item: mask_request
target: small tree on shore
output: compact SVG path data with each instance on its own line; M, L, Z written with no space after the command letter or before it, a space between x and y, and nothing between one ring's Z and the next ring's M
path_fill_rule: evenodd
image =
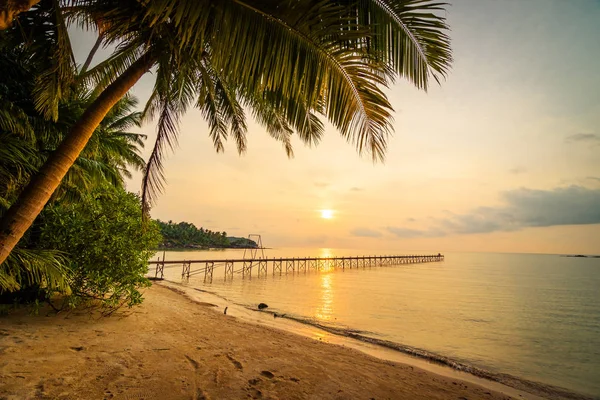
M147 262L154 252L160 240L160 236L157 225L153 222L143 227L139 216L141 212L141 202L139 197L120 188L105 185L97 188L77 202L69 204L58 204L47 207L42 214L39 223L41 233L37 244L40 248L58 250L65 255L69 272L70 295L66 296L63 305L76 306L86 303L98 304L109 312L124 305L131 306L141 303L142 296L138 289L149 286L149 281L144 277L148 268Z

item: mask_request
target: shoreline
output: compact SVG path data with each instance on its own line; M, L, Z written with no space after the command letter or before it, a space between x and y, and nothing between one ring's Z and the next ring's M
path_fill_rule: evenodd
M0 398L11 399L31 398L92 399L100 398L191 399L249 398L258 399L424 399L476 399L497 400L542 398L461 372L413 358L401 353L335 335L285 319L276 319L277 326L269 326L274 320L271 314L251 311L230 303L227 315L223 315L222 299L204 292L165 281L144 290L145 301L141 306L103 318L79 311L49 316L32 316L22 309L0 319ZM284 325L299 331L309 332L311 337L283 329Z
M184 285L171 281L163 280L160 284L196 301L213 303L221 309L228 307L228 314L237 307L252 313L242 312L234 316L239 317L247 322L262 325L333 344L349 347L383 360L399 362L423 369L436 374L477 384L515 398L540 399L580 400L595 400L591 396L570 391L561 387L529 380L505 373L496 373L451 359L445 356L393 342L364 335L363 332L331 327L303 319L288 316L272 318L273 312L256 310L241 304L234 303L212 292Z
M404 363L381 360L348 347L323 342L274 328L250 323L232 315L225 315L208 302L189 297L178 288L156 284L144 291L145 301L141 306L104 318L77 311L51 316L31 316L24 309L0 319L0 398L11 400L31 398L48 399L243 399L372 399L439 400L464 398L470 400L508 400L512 397L457 378L448 378Z

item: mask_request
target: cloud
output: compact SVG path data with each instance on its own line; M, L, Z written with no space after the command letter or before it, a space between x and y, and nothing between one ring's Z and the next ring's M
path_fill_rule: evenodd
M365 189L357 187L353 187L349 189L351 190L349 191L356 191L354 192L362 191Z
M518 166L509 170L509 173L517 175L522 174L528 172L527 168L520 166Z
M600 135L588 133L577 133L579 134L574 134L569 136L564 139L568 143L582 142L593 143L600 143Z
M407 238L416 237L438 237L453 234L466 234L487 233L499 231L515 231L530 227L544 227L564 225L577 225L596 224L600 223L600 189L590 189L580 186L571 186L563 188L558 188L551 190L538 190L523 188L505 192L501 195L505 205L500 207L482 207L476 208L465 214L457 214L449 213L446 217L433 220L433 226L423 230L409 229L401 227L388 227L387 230L399 237Z
M589 189L579 186L572 186L564 188L560 188L549 191L523 189L507 192L503 195L510 206L508 211L512 212L516 220L526 226L582 225L600 223L600 189Z
M355 228L350 232L352 236L363 237L371 237L375 238L380 237L382 236L382 232L366 228Z
M587 177L587 179L600 182L600 177L594 177L591 176Z
M423 230L406 228L402 227L386 227L386 230L391 233L400 238L408 238L431 237L440 237L445 236L449 233L439 228L431 228Z
M315 181L314 186L320 188L325 188L329 186L331 184L324 182L316 182Z
M427 235L427 231L421 230L412 229L400 227L387 227L386 230L395 235L398 237L405 238L410 238L423 237Z
M407 220L405 221L410 222L416 222L416 219L411 217L405 219Z

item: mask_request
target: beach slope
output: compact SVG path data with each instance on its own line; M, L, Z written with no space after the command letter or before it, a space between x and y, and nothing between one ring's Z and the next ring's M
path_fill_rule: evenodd
M345 347L329 344L275 329L251 324L212 310L209 304L196 302L158 283L146 291L143 305L125 313L104 318L76 312L49 316L30 316L23 310L0 318L0 399L244 399L248 398L279 399L423 399L487 400L507 399L507 396L474 384L442 376L408 365L384 361Z

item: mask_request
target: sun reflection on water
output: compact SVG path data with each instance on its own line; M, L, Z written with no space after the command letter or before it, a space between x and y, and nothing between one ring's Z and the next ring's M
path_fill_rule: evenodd
M320 276L321 280L321 285L320 304L317 309L315 313L315 317L320 320L324 321L328 321L332 319L333 311L333 305L332 307L334 293L333 292L332 284L333 274L324 274Z

